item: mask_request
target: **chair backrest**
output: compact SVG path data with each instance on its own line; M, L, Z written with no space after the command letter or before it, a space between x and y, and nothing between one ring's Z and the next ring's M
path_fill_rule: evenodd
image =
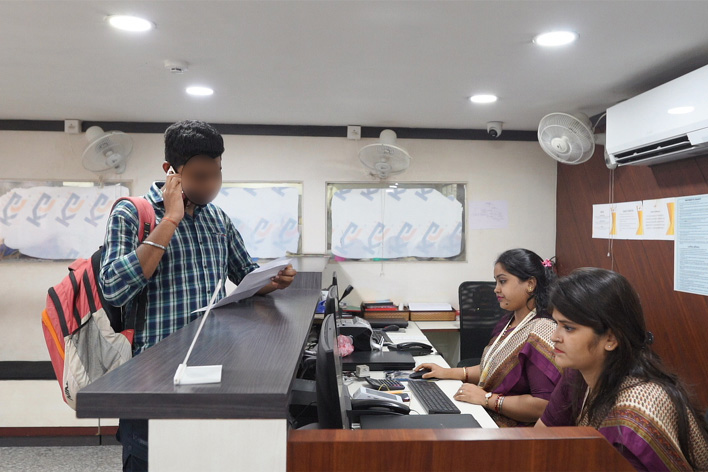
M493 329L503 315L508 312L500 308L498 301L494 292L496 282L476 281L466 281L461 283L458 290L460 313L460 360L467 360L478 360L482 355L484 349L489 342Z

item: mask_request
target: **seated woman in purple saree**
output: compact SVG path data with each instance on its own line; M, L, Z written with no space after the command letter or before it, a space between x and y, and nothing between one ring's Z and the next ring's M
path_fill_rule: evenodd
M551 262L543 260L533 252L523 249L512 249L501 254L495 263L494 274L497 284L495 290L500 306L511 312L497 324L478 366L457 368L444 368L432 363L418 365L415 370L430 369L422 378L457 379L464 382L455 396L456 400L484 406L499 426L531 425L541 416L556 384L560 381L561 371L554 363L553 345L550 339L555 327L546 310L551 283L556 279Z
M637 294L622 275L602 269L579 269L561 280L552 293L553 317L559 324L553 336L557 363L566 370L537 426L593 426L638 470L662 471L669 470L708 470L708 432L704 419L692 405L684 387L669 373L649 347L653 337L646 333L643 315Z

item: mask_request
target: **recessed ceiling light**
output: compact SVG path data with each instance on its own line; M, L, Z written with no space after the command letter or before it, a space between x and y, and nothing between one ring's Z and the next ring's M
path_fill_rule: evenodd
M497 101L498 97L494 95L488 94L477 94L479 95L474 95L469 98L469 99L472 103L481 104L492 103Z
M551 47L561 46L569 44L575 41L578 35L574 32L570 31L556 31L552 32L544 33L535 37L533 41L540 46Z
M133 32L141 32L148 31L154 28L155 24L148 20L138 17L123 15L114 15L107 18L110 25L121 30Z
M670 114L677 115L682 114L686 114L690 113L694 111L694 107L692 106L679 106L681 107L676 107L672 108L667 111Z
M207 87L199 86L191 86L186 89L187 93L194 96L209 96L213 94L214 93L213 89Z

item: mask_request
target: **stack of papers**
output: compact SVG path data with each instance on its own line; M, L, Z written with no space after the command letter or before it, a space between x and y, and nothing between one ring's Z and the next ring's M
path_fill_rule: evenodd
M453 310L452 306L448 303L409 303L409 310L412 311L436 312L443 311L451 311Z

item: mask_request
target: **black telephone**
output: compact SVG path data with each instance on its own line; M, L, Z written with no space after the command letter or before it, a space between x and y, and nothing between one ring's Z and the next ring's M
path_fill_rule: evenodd
M407 352L414 356L419 356L431 354L433 350L432 346L428 344L420 342L405 342L397 344L387 346L392 350Z
M374 399L351 399L351 405L352 409L348 413L352 422L359 422L360 416L381 415L408 415L411 409L406 405L393 401Z

